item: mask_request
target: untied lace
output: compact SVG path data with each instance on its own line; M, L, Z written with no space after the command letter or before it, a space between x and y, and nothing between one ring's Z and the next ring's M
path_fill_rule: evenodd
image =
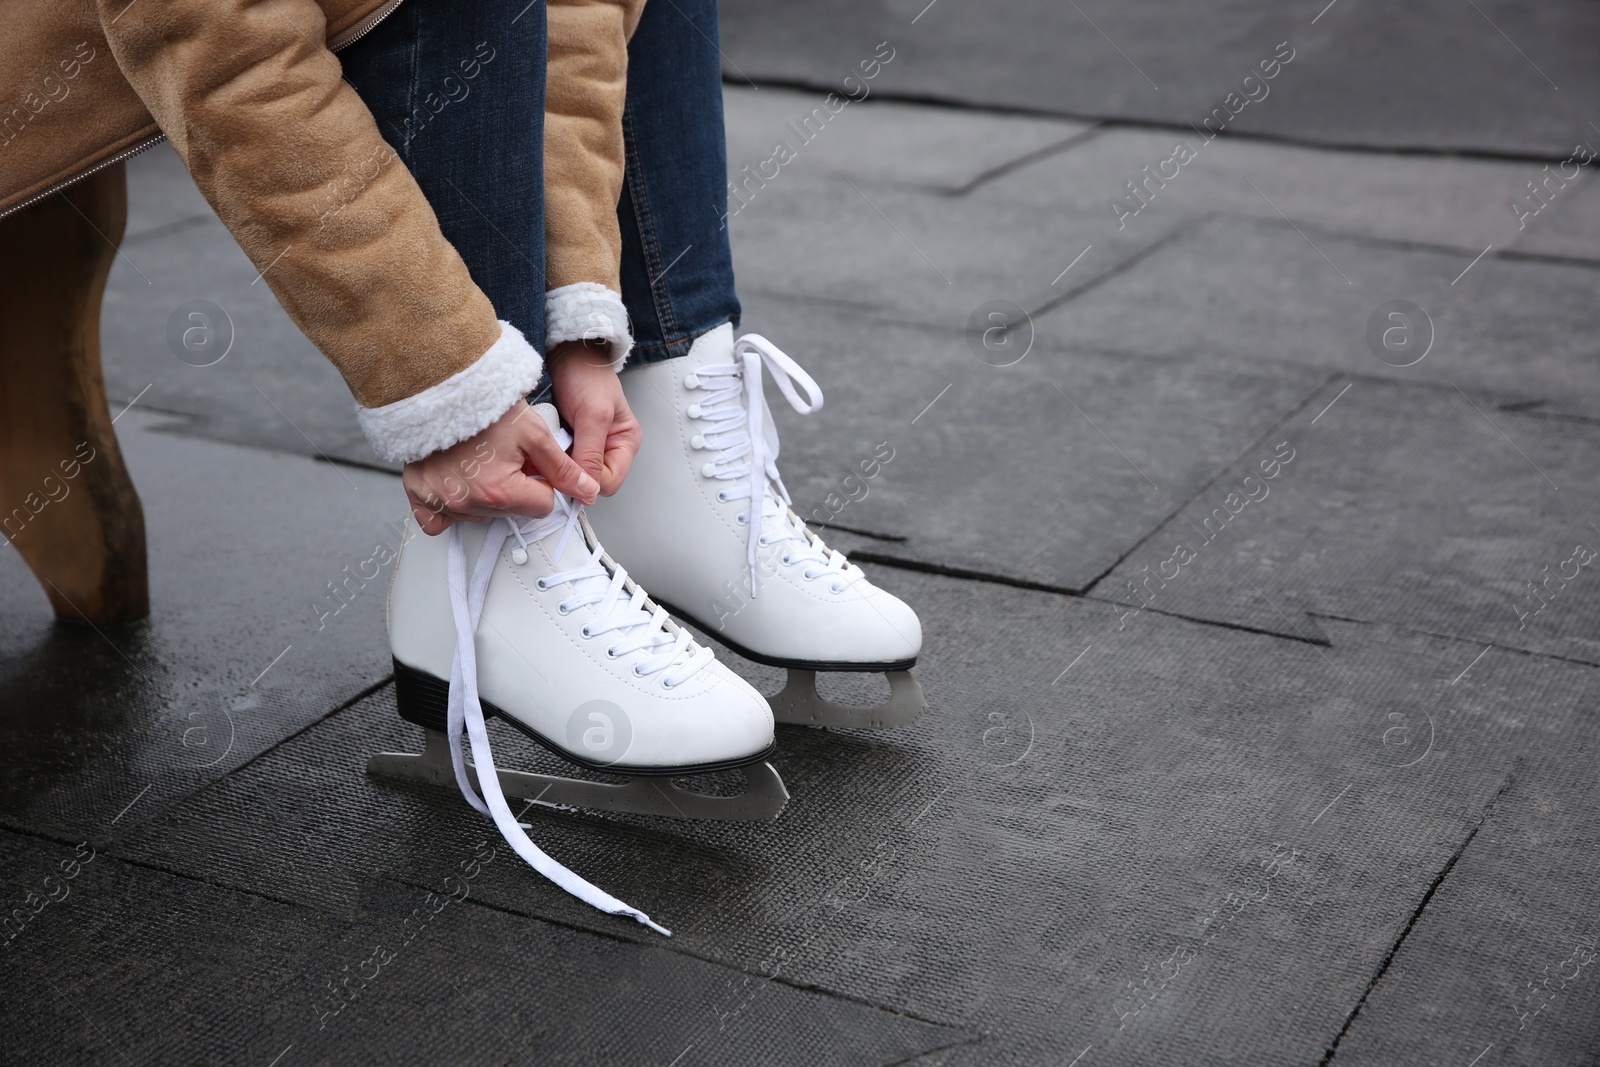
M718 493L721 500L752 499L748 514L747 562L751 575L751 596L756 596L757 553L759 547L793 541L801 543L783 561L819 564L803 571L808 581L832 573L832 590L839 593L864 576L864 572L808 531L790 509L791 499L778 471L779 442L763 388L763 368L769 371L792 408L802 415L820 410L824 397L817 383L800 365L761 334L744 334L734 343L735 364L705 364L692 372L693 387L710 391L710 397L689 406L688 415L713 424L709 433L696 436L695 445L716 450L716 458L703 466L702 475L733 484ZM778 533L763 535L763 525L776 524ZM795 389L797 383L806 393L804 400Z
M479 695L474 635L482 615L488 584L505 541L514 535L520 546L513 554L526 553L528 545L562 531L553 559L560 560L572 533L580 530L581 509L559 492L550 516L529 521L498 519L490 523L469 580L465 565L465 549L459 523L450 529L447 562L448 582L456 634L448 697L448 737L455 777L462 794L475 809L491 817L509 846L533 868L567 892L606 913L629 916L664 935L671 933L641 912L586 881L543 852L528 837L506 803L490 749ZM618 630L621 639L608 650L616 658L641 650L655 653L634 665L635 675L643 676L666 670L662 683L670 688L686 680L714 658L710 650L693 644L686 630L669 624L666 611L648 602L644 591L628 581L624 568L602 562L603 549L597 544L584 565L539 579L543 589L573 582L575 595L560 604L563 614L583 605L595 604L601 621L584 626L588 637ZM467 776L460 740L465 726L484 798L480 799Z

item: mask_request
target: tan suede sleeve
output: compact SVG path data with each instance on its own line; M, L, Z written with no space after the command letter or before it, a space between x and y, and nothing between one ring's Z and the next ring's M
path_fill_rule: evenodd
M374 120L325 45L325 15L314 0L143 0L97 0L108 41L119 67L183 159L198 186L298 326L337 366L360 405L371 409L410 398L469 368L503 333L487 297L474 284L415 181L380 135Z
M624 172L623 112L627 81L627 43L637 25L645 0L547 0L549 57L545 126L545 158L547 291L586 281L620 292L621 239L617 213Z

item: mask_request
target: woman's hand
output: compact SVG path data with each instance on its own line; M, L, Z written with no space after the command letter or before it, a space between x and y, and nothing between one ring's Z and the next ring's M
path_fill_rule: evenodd
M574 432L572 455L578 466L598 483L600 495L610 496L623 484L642 439L641 427L628 406L617 373L612 369L607 346L575 341L556 345L547 355L546 366L552 382L556 406Z
M506 516L542 517L554 507L553 488L586 504L593 503L601 486L562 450L554 435L525 400L519 400L504 416L476 435L404 467L403 484L422 532L436 536L458 521L483 523Z

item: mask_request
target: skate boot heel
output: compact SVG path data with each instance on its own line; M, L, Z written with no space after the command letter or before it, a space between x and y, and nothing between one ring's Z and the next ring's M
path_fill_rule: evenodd
M396 702L399 715L405 720L431 731L446 732L448 727L448 681L438 679L393 660Z

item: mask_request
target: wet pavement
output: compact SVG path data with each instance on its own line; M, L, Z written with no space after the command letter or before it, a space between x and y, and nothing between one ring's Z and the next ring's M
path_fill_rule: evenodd
M747 1064L1592 1064L1600 1047L1600 718L1600 374L1600 197L1586 163L1534 205L1528 187L1599 136L1595 6L1426 5L1398 16L1359 0L1295 9L1220 3L1161 15L1124 5L893 3L724 7L730 171L751 175L782 141L794 158L745 190L730 218L745 318L815 374L828 401L813 417L777 409L794 503L923 616L927 716L887 734L780 727L776 764L794 799L772 824L725 824L531 810L532 836L563 862L674 928L671 941L577 903L519 862L453 791L367 779L368 753L416 748L421 733L397 718L383 624L387 553L405 508L397 477L368 453L337 375L290 324L164 145L131 161L129 235L105 297L105 358L117 427L149 524L153 615L123 630L59 627L16 553L0 549L0 888L8 904L0 1062ZM173 309L202 298L226 311L232 347L209 367L176 358L166 339ZM1228 137L1192 128L1286 38L1297 51ZM883 40L893 45L870 90L801 138L807 118ZM570 773L546 752L492 725L504 765ZM1141 201L1126 190L1183 142L1194 157ZM725 657L770 694L780 672ZM871 480L842 485L863 457L888 455ZM864 700L876 682L828 680Z

